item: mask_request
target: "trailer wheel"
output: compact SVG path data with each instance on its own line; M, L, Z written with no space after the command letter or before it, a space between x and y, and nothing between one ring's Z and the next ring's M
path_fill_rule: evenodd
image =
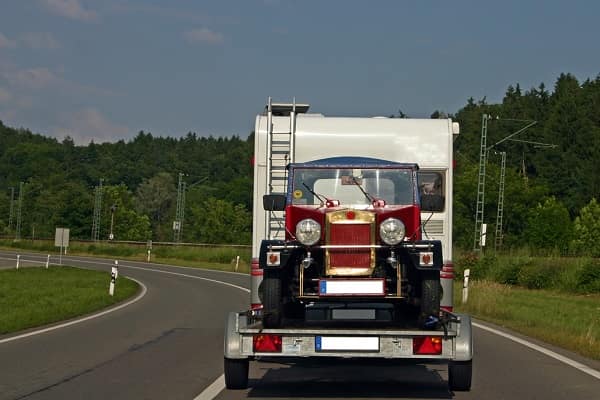
M224 368L225 382L226 388L231 389L247 389L248 384L249 359L234 359L224 358Z
M277 328L281 326L282 314L282 286L278 271L270 271L266 270L264 273L263 286L263 324L265 328Z
M472 377L472 360L467 361L451 361L448 365L448 384L450 389L454 391L469 391L471 387Z
M438 318L440 309L441 287L438 271L432 271L422 274L421 299L420 304L419 325L423 328L432 328L430 317ZM436 325L437 321L432 323Z

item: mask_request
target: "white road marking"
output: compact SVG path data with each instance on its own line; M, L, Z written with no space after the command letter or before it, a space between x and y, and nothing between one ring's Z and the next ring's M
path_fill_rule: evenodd
M543 347L512 335L478 323L472 322L472 325L492 333L503 337L525 346L555 359L581 371L597 379L600 379L600 372L592 368Z
M221 391L225 389L225 380L224 375L221 375L210 385L201 393L192 400L211 400L215 398Z
M128 277L137 283L142 287L142 292L137 296L133 299L115 307L107 310L78 319L57 325L19 335L7 338L0 340L0 344L17 340L52 331L73 325L99 317L113 312L119 310L136 302L146 295L147 289L145 285L139 281L135 279Z

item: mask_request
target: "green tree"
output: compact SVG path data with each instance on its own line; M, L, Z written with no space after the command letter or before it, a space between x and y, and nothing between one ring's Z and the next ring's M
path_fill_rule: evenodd
M209 197L201 205L194 205L190 207L188 229L184 229L184 235L191 240L203 243L228 244L250 244L250 235L252 220L251 213L245 209L244 205L237 205L225 200L217 199L213 197Z
M574 234L574 239L572 243L573 250L579 254L586 254L595 257L600 257L600 205L594 197L586 206L582 208L580 214L575 220L573 228Z
M176 189L173 177L169 173L161 172L151 178L146 180L139 185L136 194L136 200L137 210L141 213L149 217L155 239L160 240L168 240L170 232L170 223L174 217L174 206L176 194Z
M569 240L572 232L572 225L568 211L566 207L554 197L545 199L544 204L540 203L530 211L530 215L527 219L527 226L524 232L529 244L534 248L539 249L558 249L564 252L568 249Z
M135 210L135 199L133 195L124 184L104 187L103 214L103 220L105 223L101 225L105 233L103 236L108 237L111 225L111 218L113 225L113 235L116 240L123 240L144 241L151 238L150 219L145 215L138 214Z

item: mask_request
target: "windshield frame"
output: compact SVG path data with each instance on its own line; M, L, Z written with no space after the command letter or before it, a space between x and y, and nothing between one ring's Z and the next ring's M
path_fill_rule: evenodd
M320 206L325 204L316 197L321 197L327 200L339 200L339 206L358 208L370 207L374 201L384 200L386 205L417 205L419 200L417 172L419 167L415 164L404 164L394 163L387 165L336 165L307 164L290 164L288 180L287 204L293 205ZM329 181L333 186L319 185L320 180L323 184Z

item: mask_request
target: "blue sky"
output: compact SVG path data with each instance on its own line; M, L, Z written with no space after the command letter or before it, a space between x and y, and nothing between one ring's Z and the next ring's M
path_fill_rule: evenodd
M140 129L158 136L181 136L193 131L202 136L246 136L253 128L254 116L263 109L268 95L279 101L308 102L313 111L331 115L390 115L400 110L412 117L428 117L435 109L454 114L471 98L500 102L508 85L519 83L525 90L543 82L551 89L560 72L570 72L582 81L600 74L600 23L600 1L391 1L177 0L3 0L0 9L0 121L60 139L69 134L79 144L133 138Z

